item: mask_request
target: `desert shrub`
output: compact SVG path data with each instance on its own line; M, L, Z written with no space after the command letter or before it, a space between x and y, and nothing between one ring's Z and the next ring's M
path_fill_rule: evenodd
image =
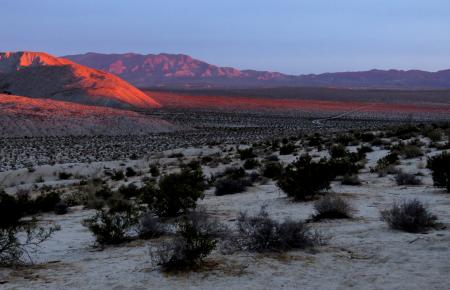
M126 177L132 177L137 175L137 172L131 167L127 167L126 170L126 174L125 172Z
M423 156L423 153L421 149L417 146L408 144L409 145L400 146L400 148L398 150L400 155L406 159L410 159L418 157Z
M35 209L41 212L48 212L53 211L55 210L55 206L61 201L61 197L59 192L53 191L52 192L46 193L42 193L35 199L34 206L35 204Z
M180 152L181 153L173 153L168 156L168 158L180 158L184 157L184 154Z
M243 165L244 169L251 170L249 169L253 169L259 166L259 164L258 160L257 160L253 158L249 159L246 159Z
M296 146L295 145L291 143L287 143L280 147L280 151L279 149L280 155L287 155L291 154L296 150Z
M340 144L336 144L338 145L332 145L329 151L331 157L334 158L340 158L344 157L349 153L344 145Z
M368 132L369 133L362 133L360 136L361 141L366 142L373 142L371 141L375 140L376 136L372 133Z
M54 210L55 214L62 215L66 214L68 211L68 206L65 202L65 201L60 200L59 202L55 204Z
M139 218L138 233L140 238L145 239L151 239L159 237L163 235L167 230L165 225L161 222L159 218L152 213L148 212L144 214Z
M94 235L98 244L102 245L122 243L131 239L130 233L136 226L138 222L138 215L135 209L122 212L111 212L102 208L92 217L84 220L83 225L87 227Z
M450 153L444 152L439 155L428 158L427 167L432 171L432 175L434 186L439 187L445 187L447 190L447 192L450 192Z
M397 153L393 152L390 153L384 157L379 159L376 164L375 168L371 168L371 172L377 172L380 176L384 176L389 171L393 172L392 171L393 166L399 162L399 158Z
M204 260L216 247L222 228L216 220L210 221L206 215L200 214L190 213L181 218L177 224L177 237L169 243L163 244L164 245L152 254L153 258L159 266L161 266L163 271L168 272L173 272L191 270L200 267Z
M54 227L45 228L38 225L35 219L24 221L21 219L24 217L25 213L19 201L14 197L0 191L0 266L7 266L25 263L27 258L31 261L30 251L34 250L43 242L49 238L58 228Z
M140 194L140 190L135 183L131 183L127 185L123 185L119 187L118 192L125 197L129 199L137 196Z
M262 175L267 178L276 179L282 175L284 169L282 164L280 162L276 161L265 162L264 164L261 171Z
M64 180L65 180L69 179L72 175L72 174L65 172L59 172L58 175L59 179Z
M373 150L371 146L362 146L357 149L357 150L359 154L364 154L368 153L373 152Z
M151 165L150 169L150 173L152 177L156 177L160 175L160 171L157 165Z
M351 218L351 213L353 210L350 204L345 200L339 197L324 196L320 199L314 203L314 208L316 212L313 216L313 220L317 221L324 219L340 219Z
M111 177L112 180L117 181L123 180L125 177L125 176L122 170L118 170L114 171L114 172Z
M15 197L8 194L0 190L0 227L6 227L17 224L19 220L23 217L24 213L23 208L19 202Z
M422 183L420 179L416 176L413 174L412 174L400 172L395 176L396 183L399 185L419 185Z
M257 252L276 251L287 251L293 249L301 249L314 246L318 244L320 239L317 233L313 233L308 225L301 221L297 221L287 220L281 223L272 219L263 207L260 212L254 216L250 216L245 213L240 213L237 221L238 237L237 244L240 249Z
M248 148L246 149L238 150L239 155L241 160L249 159L251 158L255 158L256 156L253 151L253 148Z
M327 161L323 160L320 162L325 165L324 166L328 165L328 171L332 178L333 180L336 176L340 176L357 174L361 166L357 162L357 161L353 159L349 156L348 156L344 158L333 158Z
M335 139L335 142L345 146L348 146L350 143L355 141L355 139L353 135L349 134L338 134L340 135L336 135L334 139Z
M346 174L348 175L344 175L341 182L344 185L349 185L356 186L361 185L361 182L357 174L350 175Z
M424 131L424 136L429 138L431 141L432 142L438 142L442 140L442 132L438 129L431 129L433 130L429 130L425 132Z
M425 206L418 200L414 199L414 200L402 202L403 203L394 203L390 209L385 210L381 212L382 219L393 229L395 229L413 233L421 232L428 229L435 227L437 224L437 217L428 212Z
M403 140L410 139L417 136L420 131L418 127L413 125L402 125L404 126L399 126L387 132L386 135L389 137L396 137Z
M251 181L247 178L235 178L227 176L227 177L220 178L220 179L216 181L215 186L216 187L215 192L216 195L219 196L230 194L233 194L243 192L247 189L247 187L252 185Z
M203 197L203 192L206 186L204 177L201 169L193 170L186 167L181 170L181 173L174 173L167 175L161 177L157 185L151 182L142 188L142 193L141 197L144 203L145 203L160 216L170 217L177 216L189 209L194 209L198 199Z
M284 173L279 178L277 184L288 196L293 198L296 200L306 200L316 195L320 191L328 188L333 177L328 164L321 162L313 162L311 157L308 155L303 155L286 167Z
M131 201L124 199L124 197L119 193L114 193L111 197L106 200L106 205L108 206L109 210L110 213L131 211L133 207L133 203Z

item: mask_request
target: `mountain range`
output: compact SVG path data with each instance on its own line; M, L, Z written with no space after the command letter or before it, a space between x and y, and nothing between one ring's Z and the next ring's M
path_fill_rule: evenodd
M418 70L375 70L355 72L346 72L300 75L291 75L274 72L250 70L239 70L234 68L216 66L183 54L151 54L143 55L134 53L116 54L86 53L87 54L68 55L64 57L82 65L114 74L138 87L205 88L242 88L265 87L337 87L341 88L418 89L450 89L450 70L444 70L436 72L430 72Z

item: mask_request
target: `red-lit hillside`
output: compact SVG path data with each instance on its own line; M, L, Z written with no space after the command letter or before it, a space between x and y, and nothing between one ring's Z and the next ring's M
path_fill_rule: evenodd
M93 69L74 63L69 60L55 57L45 53L30 52L0 53L0 92L5 92L13 94L36 98L47 98L84 104L125 108L133 108L148 109L161 106L156 101L133 86L114 75L99 70Z
M9 95L0 94L0 136L5 137L38 136L94 135L123 135L132 134L136 135L143 134L172 131L177 129L177 127L164 120L144 115L127 110L123 110L111 108L84 105L47 99L39 99Z

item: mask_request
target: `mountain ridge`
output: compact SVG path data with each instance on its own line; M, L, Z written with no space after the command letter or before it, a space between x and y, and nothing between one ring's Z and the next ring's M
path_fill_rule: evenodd
M245 87L303 86L354 88L408 89L450 89L450 69L431 72L416 69L408 70L400 70L394 69L386 70L374 69L366 71L328 73L316 74L290 75L277 72L250 70L251 69L241 70L230 67L219 67L191 57L185 54L170 54L166 53L154 54L121 53L107 54L90 52L85 54L67 55L65 58L89 67L106 71L117 75L138 87L183 87L187 88L194 87L230 87L234 88Z

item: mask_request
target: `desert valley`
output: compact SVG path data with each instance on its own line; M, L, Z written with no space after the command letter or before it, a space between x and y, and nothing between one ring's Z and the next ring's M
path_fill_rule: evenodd
M42 43L29 34L29 47L47 47L55 53L22 49L0 51L0 289L385 289L448 289L450 282L450 69L357 69L374 58L383 67L404 59L422 66L436 57L446 58L442 52L423 59L398 52L397 42L383 34L384 41L394 43L384 50L361 35L353 23L326 20L326 30L318 21L311 31L304 32L285 6L265 3L255 8L255 16L239 10L256 24L234 15L228 19L208 4L209 10L193 10L181 2L176 5L139 3L150 11L158 29L157 34L144 13L121 4L110 4L116 18L100 16L106 6L89 1L89 10L75 4L46 5L54 0L45 0L44 19L34 23L40 29L51 31ZM162 42L173 51L172 43L200 55L214 56L214 51L233 56L242 66L269 67L277 62L291 72L298 60L321 67L343 67L340 59L347 61L341 72L295 74L218 65L181 53L152 53ZM351 45L332 36L333 26L343 26L353 33ZM277 31L259 18L272 10L280 12ZM336 13L317 8L308 14L297 12L305 17L318 14L325 19ZM136 36L142 27L154 37L152 45ZM317 35L335 40L330 47L323 46ZM7 31L1 32L11 44L20 39ZM12 15L20 15L14 2L6 1ZM62 36L69 31L80 40L77 44ZM381 51L370 55L364 41ZM83 35L73 28L85 19ZM28 2L24 14L36 20ZM296 44L295 39L299 31L306 40ZM297 25L284 27L283 16ZM200 12L211 26L200 25ZM303 52L289 51L287 42ZM233 39L232 48L223 44L224 40ZM136 52L117 53L137 46ZM378 28L372 31L374 37L380 37ZM120 27L111 19L122 19ZM373 29L372 25L362 22L362 26ZM201 39L210 36L207 46ZM239 41L229 35L242 35ZM363 11L372 18L374 11ZM221 31L210 35L211 28ZM198 18L185 18L191 13Z

